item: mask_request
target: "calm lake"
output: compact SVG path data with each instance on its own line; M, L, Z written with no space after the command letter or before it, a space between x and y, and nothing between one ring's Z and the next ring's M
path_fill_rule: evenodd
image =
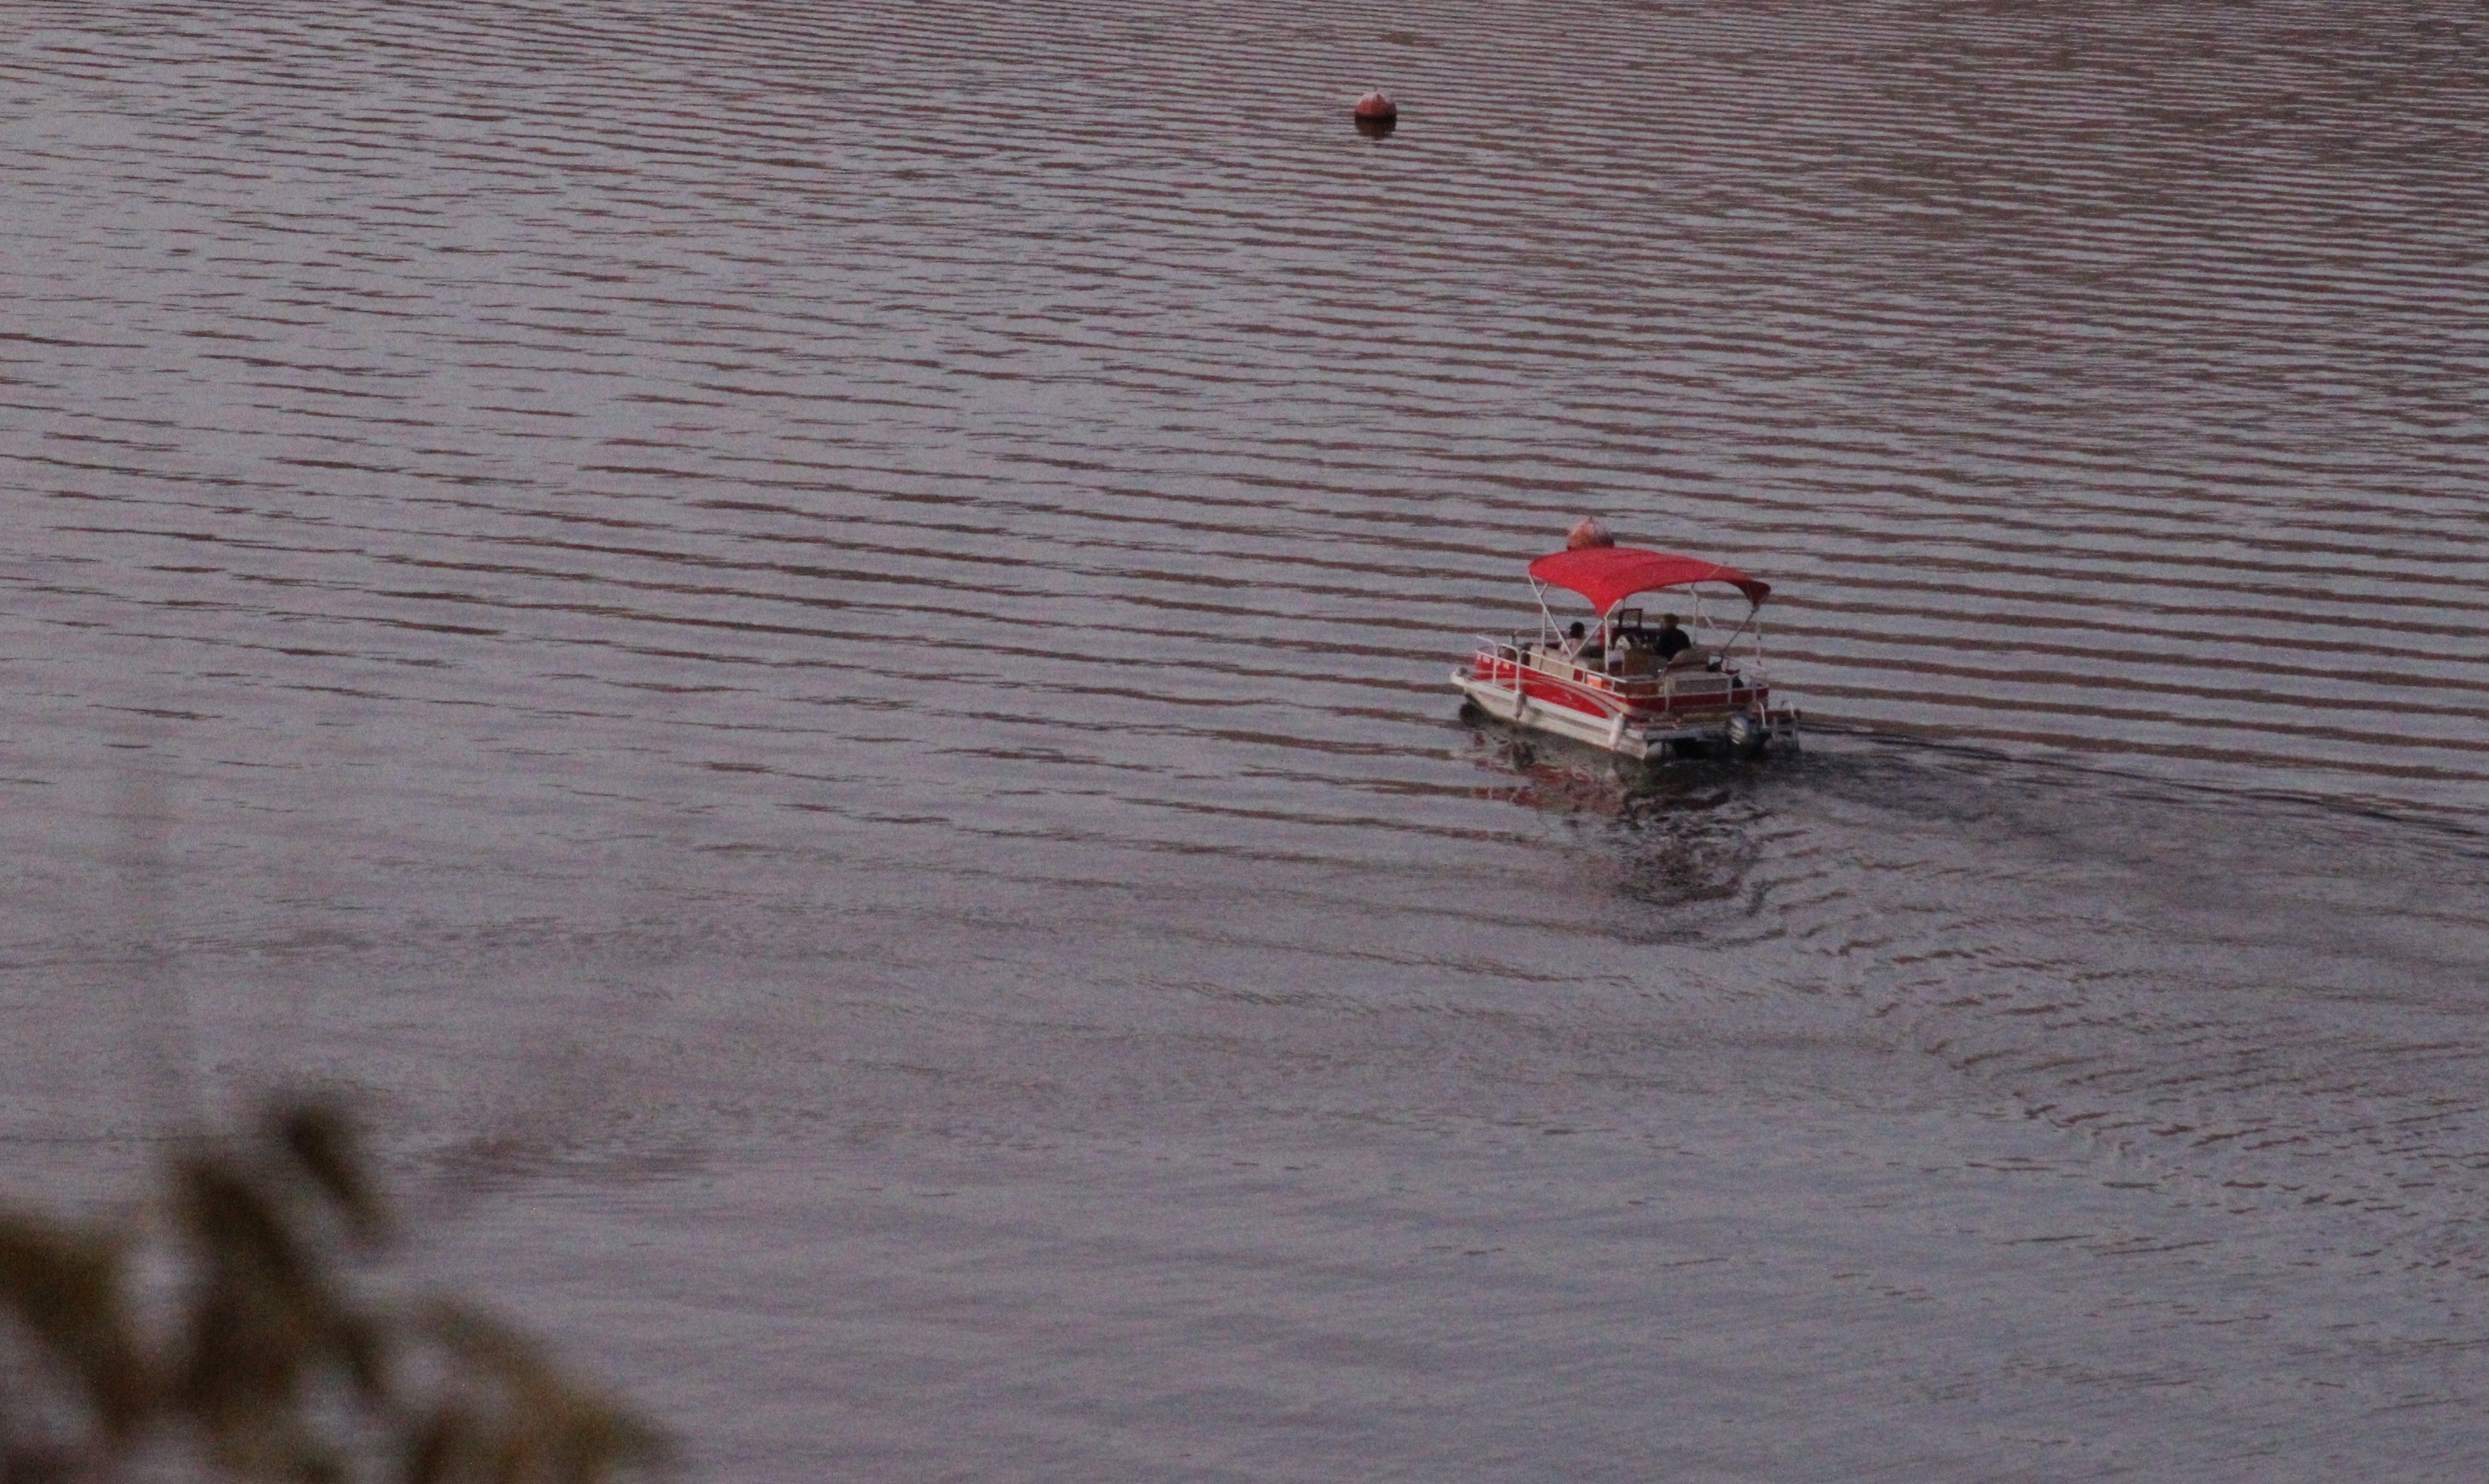
M678 1432L698 1478L742 1481L2414 1480L2475 1477L2489 1455L2489 17L2469 1L2224 4L1459 0L1410 6L405 0L169 5L13 0L0 39L0 1194L67 1207L109 1197L186 1119L305 1081L358 1096L426 1232L425 1272L498 1299ZM1466 721L1445 677L1474 636L1535 621L1522 566L1583 516L1767 578L1774 673L1811 727L1803 756L1623 780L1602 755ZM1360 136L1348 101L1377 84L1401 100L1396 133Z

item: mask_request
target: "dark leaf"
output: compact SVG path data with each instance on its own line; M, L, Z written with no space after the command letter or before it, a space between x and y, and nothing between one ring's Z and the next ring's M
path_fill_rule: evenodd
M565 1374L520 1332L479 1310L457 1304L375 1304L362 1298L355 1241L379 1236L381 1209L345 1120L334 1108L300 1102L272 1113L266 1143L247 1152L201 1142L166 1171L173 1220L165 1255L186 1282L173 1339L153 1347L125 1312L123 1247L105 1236L0 1213L0 1317L14 1314L28 1333L45 1391L69 1400L81 1388L101 1427L51 1448L30 1448L0 1431L0 1484L108 1480L136 1439L187 1438L208 1475L243 1484L334 1484L388 1476L413 1484L601 1484L624 1468L664 1461L661 1436Z
M29 1330L76 1379L105 1429L117 1438L129 1435L149 1404L150 1374L122 1306L119 1247L108 1240L0 1212L0 1303L14 1311Z
M336 1105L318 1102L302 1102L281 1106L270 1116L274 1139L305 1176L340 1208L358 1237L375 1241L385 1232L385 1211L365 1172L353 1121Z
M308 1267L277 1202L252 1179L220 1156L199 1155L186 1160L180 1171L184 1217L201 1247L200 1255L221 1273L251 1283L288 1290L304 1281Z

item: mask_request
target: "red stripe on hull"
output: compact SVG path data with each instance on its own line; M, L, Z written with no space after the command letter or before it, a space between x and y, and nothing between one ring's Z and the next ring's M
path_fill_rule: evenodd
M1613 692L1577 686L1534 669L1525 669L1501 658L1479 655L1473 659L1472 676L1509 690L1517 677L1524 695L1533 703L1552 705L1596 720L1609 720L1620 706L1630 718L1658 720L1710 712L1734 712L1768 703L1769 687L1737 686L1725 693L1672 698L1617 696Z

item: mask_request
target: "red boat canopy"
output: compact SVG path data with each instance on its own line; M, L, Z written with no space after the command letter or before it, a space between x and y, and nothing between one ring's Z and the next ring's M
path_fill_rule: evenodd
M1529 574L1540 583L1573 591L1588 600L1602 616L1622 600L1636 593L1709 582L1734 585L1752 605L1760 606L1770 591L1769 585L1739 571L1694 557L1628 547L1589 547L1558 552L1531 562Z

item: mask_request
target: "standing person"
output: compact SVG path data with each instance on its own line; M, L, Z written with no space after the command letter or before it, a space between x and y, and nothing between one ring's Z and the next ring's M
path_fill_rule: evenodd
M1678 614L1665 614L1662 617L1661 624L1654 637L1657 653L1663 665L1678 654L1692 647L1692 640L1679 626Z

